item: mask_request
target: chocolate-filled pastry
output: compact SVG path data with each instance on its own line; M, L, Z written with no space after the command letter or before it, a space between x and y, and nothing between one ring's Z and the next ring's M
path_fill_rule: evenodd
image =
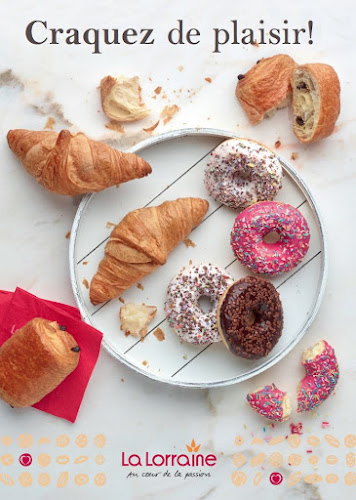
M335 124L340 112L340 83L337 75L334 69L330 65L319 63L307 64L298 67L294 70L292 79L293 91L293 112L294 116L293 129L295 134L299 140L304 143L310 143L329 136L334 130Z
M273 285L265 280L251 276L247 276L231 284L222 297L219 304L217 316L219 332L224 343L228 350L237 356L249 359L258 359L268 355L278 342L282 333L283 325L283 310L279 294Z
M247 115L251 124L255 125L261 122L265 117L272 116L276 110L285 107L289 104L292 92L291 79L293 70L296 66L295 61L289 56L284 54L281 54L259 60L245 75L239 75L237 84L235 94Z
M80 349L75 339L56 322L40 318L34 318L11 336L0 348L0 397L13 407L31 406L39 401L58 386L78 365L80 354Z

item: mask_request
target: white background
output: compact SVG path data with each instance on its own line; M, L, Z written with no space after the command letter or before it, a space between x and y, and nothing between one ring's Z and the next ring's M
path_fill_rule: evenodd
M348 470L344 464L346 448L329 449L324 441L319 451L320 469L315 471L307 462L306 439L309 433L322 437L326 432L336 436L343 442L344 434L356 431L354 421L355 344L354 340L355 310L354 225L355 167L353 163L354 133L354 21L350 1L301 1L293 5L284 2L186 1L102 1L6 2L2 4L0 39L0 73L11 69L14 76L10 85L0 78L1 177L0 186L1 288L13 291L18 285L42 297L74 304L68 273L68 241L65 236L70 227L79 200L52 195L39 186L26 173L7 147L6 134L10 128L43 129L49 116L56 118L55 131L67 127L119 147L126 147L148 136L141 128L154 124L165 104L177 104L181 109L169 124L156 128L155 133L186 127L212 127L235 131L260 141L273 148L276 140L282 141L279 153L289 159L292 152L299 152L299 157L293 164L308 183L321 209L327 230L330 255L329 281L322 306L312 327L299 345L275 367L254 379L236 386L207 390L186 390L159 384L134 373L102 351L83 402L77 422L73 425L32 409L13 410L4 404L0 405L0 433L13 437L14 443L8 450L1 446L1 453L10 452L16 457L23 451L15 443L18 434L29 433L36 439L46 435L54 442L56 436L65 433L73 439L68 451L71 459L83 452L74 446L74 438L83 432L91 440L85 452L91 457L85 471L91 478L90 485L80 488L72 483L79 466L67 466L71 479L66 489L58 490L55 483L62 466L52 463L48 471L53 478L51 487L39 489L36 476L42 471L35 458L42 449L35 444L29 451L35 459L30 469L35 483L25 491L29 498L100 498L121 499L246 498L263 493L268 498L354 498L356 489L345 486L343 477ZM248 483L240 488L233 486L230 479L233 470L232 455L240 451L249 459L255 451L249 444L253 434L264 437L289 434L289 423L262 431L266 423L245 404L246 393L273 381L289 392L295 405L296 385L304 373L299 363L302 350L323 338L334 346L341 366L341 378L334 395L313 415L293 416L293 422L302 421L304 426L303 443L298 451L303 457L302 473L318 472L323 476L335 470L340 477L338 485L300 483L292 488L286 485L291 466L280 469L286 480L279 486L269 485L268 477L271 470L267 464L263 481L258 487L252 486L253 470L245 465ZM342 109L335 134L315 145L301 146L291 131L291 111L285 109L253 129L234 97L237 74L245 72L256 60L278 53L289 53L298 63L323 62L333 65L339 74L342 90ZM218 462L210 479L125 479L126 471L120 467L121 450L131 453L171 453L182 452L193 437L202 445L201 452L217 454ZM25 26L34 19L47 20L48 28L153 27L156 34L155 46L103 46L102 54L92 54L89 46L31 45L24 36ZM139 75L151 115L139 124L127 126L125 136L106 129L97 87L106 74ZM213 27L231 27L231 19L237 19L240 27L258 27L260 18L270 27L282 26L284 18L293 27L305 27L308 20L314 20L313 44L262 46L225 45L220 54L213 54ZM166 41L166 32L176 25L176 19L183 19L187 27L197 27L201 32L201 43L195 46L171 46ZM93 437L100 433L107 435L107 446L101 451L108 459L101 468L107 475L108 483L105 489L96 488L91 480L100 467L95 467ZM22 498L25 489L17 484L11 490L0 484L0 497ZM324 464L328 452L339 455L339 464L332 469ZM17 464L6 469L0 465L0 469L16 478L22 470ZM168 99L152 98L156 86L161 86ZM239 451L234 443L237 434L244 436L244 443ZM52 445L47 448L53 459L60 452ZM321 429L321 421L330 421L330 429ZM289 449L283 445L277 449L287 457ZM267 444L262 450L268 455L270 451Z

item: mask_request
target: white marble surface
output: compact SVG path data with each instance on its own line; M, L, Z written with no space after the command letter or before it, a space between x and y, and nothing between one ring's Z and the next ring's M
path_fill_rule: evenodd
M74 304L68 273L68 240L64 237L69 229L79 201L49 194L29 177L7 147L6 132L11 128L43 129L49 116L55 118L55 131L67 127L123 148L148 136L141 129L155 123L165 104L177 104L180 110L166 126L159 124L154 134L189 126L212 127L240 132L273 147L276 140L282 141L279 153L289 159L292 152L300 154L293 164L309 184L322 212L328 236L330 263L327 290L318 316L307 334L297 347L276 366L256 378L236 386L207 390L187 390L160 384L138 375L102 352L82 405L77 422L73 425L32 409L14 410L0 403L0 435L12 436L14 443L9 450L0 444L0 455L11 452L16 460L21 450L16 444L17 435L29 432L36 439L46 435L54 442L56 436L65 433L73 440L67 453L72 461L65 467L54 464L54 457L61 453L51 444L47 449L53 460L48 470L53 482L46 488L37 486L37 475L44 471L35 460L41 448L36 444L28 450L35 457L30 469L35 484L25 489L17 483L11 490L0 483L0 496L7 498L22 498L25 490L28 498L98 498L103 495L111 499L219 499L248 498L262 494L268 498L355 498L356 486L349 487L344 484L346 449L343 444L343 435L356 432L354 390L356 372L354 335L355 313L354 218L355 175L354 154L355 143L354 118L355 72L352 61L354 22L350 1L299 2L294 6L273 0L267 4L259 0L241 5L234 1L210 2L168 2L161 0L124 2L102 1L11 2L6 0L0 23L0 94L1 180L0 184L1 288L11 290L20 286L39 296ZM289 434L289 423L262 430L267 423L249 409L244 401L247 392L273 381L294 396L297 383L304 373L299 363L302 350L324 337L335 347L341 366L341 378L334 395L314 414L293 415L292 422L303 421L304 432L298 453L304 458L299 470L305 475L313 472L322 475L323 481L313 486L302 481L295 487L286 486L290 465L283 465L284 482L278 486L271 486L267 477L275 468L266 465L260 486L252 486L255 471L248 464L241 468L248 477L247 484L237 488L230 479L234 469L231 456L239 451L249 460L257 448L250 445L252 434L267 437ZM325 62L333 65L340 76L342 91L342 109L334 135L312 146L300 146L291 131L289 109L281 111L255 128L250 125L234 97L236 75L247 70L254 61L280 52L288 53L299 62ZM47 20L49 27L155 27L158 38L154 46L105 46L102 54L92 55L89 46L44 45L32 46L25 39L24 28L33 19ZM202 444L201 451L215 453L219 458L210 478L188 479L171 478L126 479L127 470L120 466L121 450L131 453L175 453L183 450L193 437ZM101 110L97 87L103 75L120 73L140 76L146 102L153 112L144 121L127 127L124 135L105 129L106 120ZM243 26L257 26L259 19L277 27L287 18L291 26L304 26L309 19L314 20L313 45L248 47L226 45L220 54L212 54L212 27L227 27L232 19L238 19ZM165 40L166 29L174 27L178 17L202 31L202 42L196 46L170 47ZM84 452L90 457L86 470L91 483L81 488L73 484L73 476L80 472L72 459L82 453L73 442L78 433L89 435L90 443ZM319 448L320 468L315 470L307 461L306 442L309 433L322 437L328 433L341 439L341 448L332 448L323 441ZM101 466L109 481L102 490L91 480L100 467L95 467L93 437L100 433L106 434L105 464ZM70 480L66 488L56 489L56 481L62 467L70 473ZM6 468L0 464L0 471L16 478L23 471L17 463ZM325 476L333 471L339 475L339 484L326 484ZM325 465L325 457L331 453L339 457L338 466ZM286 458L290 450L285 442L272 450L281 452ZM236 435L244 436L244 444L238 449L233 442ZM153 89L162 85L162 94L155 99ZM269 455L272 448L267 443L259 450ZM321 421L330 421L330 429L321 429Z

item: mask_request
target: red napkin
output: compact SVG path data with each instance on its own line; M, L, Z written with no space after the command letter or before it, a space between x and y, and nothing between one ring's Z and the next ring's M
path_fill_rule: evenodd
M0 291L0 345L8 339L14 331L20 328L36 316L55 321L67 327L67 331L75 338L81 350L79 363L77 367L58 387L39 402L34 407L50 414L75 422L84 394L99 354L102 337L102 333L81 321L79 310L74 307L41 299L17 287L15 293Z

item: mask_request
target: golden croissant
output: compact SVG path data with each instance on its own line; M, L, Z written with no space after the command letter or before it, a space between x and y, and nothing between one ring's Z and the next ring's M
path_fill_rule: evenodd
M167 201L156 207L148 207L135 210L126 215L119 224L115 226L105 247L105 256L100 262L98 270L91 281L90 290L90 299L93 304L98 304L118 296L134 284L165 263L170 253L179 243L187 237L194 227L200 224L210 205L206 200L198 198L181 198L174 201Z
M132 153L126 153L113 149L109 145L89 139L82 133L72 134L67 130L63 130L59 133L48 131L33 131L21 129L15 129L8 132L7 136L9 147L20 159L28 172L42 185L53 192L66 195L76 195L100 191L108 187L134 179L143 177L151 172L151 167L146 161Z

